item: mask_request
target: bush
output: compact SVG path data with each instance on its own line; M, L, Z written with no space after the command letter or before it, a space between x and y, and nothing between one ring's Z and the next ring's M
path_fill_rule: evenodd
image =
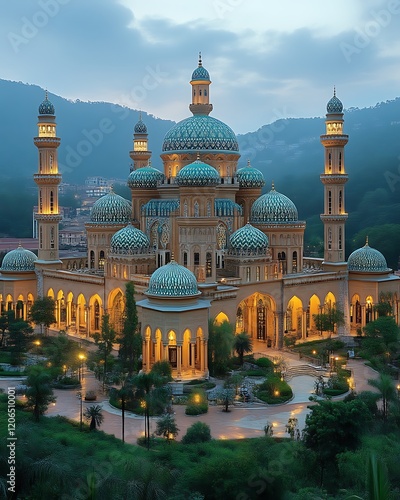
M255 364L261 368L267 369L271 369L272 370L274 366L273 361L268 358L264 357L262 357L256 360L255 359Z
M74 377L71 377L65 376L61 378L60 378L54 383L54 387L59 388L74 388L78 386L79 387L80 386L80 382L78 378Z
M95 401L97 398L96 392L92 390L90 390L86 392L85 397L84 396L85 401Z
M256 397L261 400L269 404L277 404L285 402L291 399L293 395L292 390L286 381L280 379L280 377L275 374L271 374L262 384L258 385L254 392Z
M208 403L199 403L197 404L193 403L189 403L186 408L185 410L185 414L188 415L198 415L203 414L208 412Z
M185 435L182 439L182 444L190 444L201 443L206 442L211 440L211 436L210 427L205 423L201 422L197 422L189 427Z

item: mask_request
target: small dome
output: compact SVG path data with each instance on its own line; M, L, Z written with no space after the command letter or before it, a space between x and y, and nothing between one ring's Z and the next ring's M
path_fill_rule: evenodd
M377 250L370 247L367 240L365 246L356 250L352 252L348 259L348 271L369 272L389 272L390 270L387 265L386 260L382 253Z
M141 231L130 224L127 225L127 226L118 231L111 237L110 248L111 253L120 254L145 253L149 252L150 241L146 234Z
M261 231L253 226L249 222L247 224L233 233L230 237L230 246L233 253L247 253L264 254L269 244L268 237Z
M329 101L327 105L327 113L331 113L333 114L338 113L342 113L343 111L343 105L341 101L336 97L336 91L334 88L334 94L332 98Z
M261 196L253 203L251 211L251 222L256 223L285 223L298 221L298 214L296 206L289 198L275 190L273 185L271 191Z
M224 123L210 116L198 114L185 119L179 122L168 131L164 138L162 149L163 152L198 152L205 151L210 152L217 151L238 153L239 149L238 143L235 134L231 128Z
M2 271L34 271L35 267L35 261L37 260L37 256L31 251L19 246L18 248L10 251L4 256L1 268L0 269Z
M136 134L147 134L147 128L144 122L140 118L136 124L135 123L134 132Z
M39 109L39 115L55 115L55 110L54 106L48 99L47 90L46 93L44 101L40 104Z
M202 81L207 80L205 81L210 81L210 77L208 71L202 66L202 62L201 55L200 53L199 58L198 67L193 71L192 76L192 81Z
M163 173L157 169L150 166L145 167L132 171L129 176L127 183L130 188L156 188L158 183L163 181L165 177Z
M173 260L171 262L157 269L152 275L149 282L149 287L146 293L148 295L162 297L187 297L199 295L196 278L192 272L183 266L182 266Z
M132 211L131 203L127 200L111 191L97 200L94 204L91 211L90 220L93 223L110 224L114 223L121 224L129 223L131 219Z
M265 186L265 181L263 175L261 171L255 168L250 166L250 162L249 160L247 166L242 168L237 171L237 177L239 184L240 188L259 188Z
M183 186L205 186L216 185L220 183L220 177L218 172L215 168L208 164L204 163L197 159L196 161L183 167L178 173L176 178L178 185Z

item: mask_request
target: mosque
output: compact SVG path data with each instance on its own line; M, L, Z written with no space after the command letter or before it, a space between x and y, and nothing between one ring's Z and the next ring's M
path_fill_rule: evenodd
M249 163L241 165L237 138L230 127L210 115L213 107L210 101L210 76L200 59L191 79L191 116L174 125L164 138L161 157L163 169L151 166L147 127L140 118L134 127L131 171L127 180L133 198L129 201L111 191L96 201L86 226L88 249L86 259L59 258L59 222L58 187L61 181L57 159L57 148L61 144L56 132L55 110L47 95L39 107L38 134L33 140L38 152L38 170L34 177L38 192L37 220L39 243L38 255L21 247L6 253L0 271L0 294L1 312L12 309L25 320L36 297L49 296L56 300L56 327L86 337L101 329L101 317L107 311L116 330L120 330L123 316L125 283L134 282L143 347L143 367L146 372L158 360L169 360L177 377L187 374L207 375L208 321L222 322L226 320L235 325L236 333L245 331L268 347L282 348L285 334L305 339L318 331L312 316L335 307L344 313L344 324L338 327L337 335L351 335L374 319L374 306L383 292L393 297L393 313L399 325L400 278L389 269L384 256L367 243L345 259L345 226L348 215L345 208L345 187L348 177L345 166L345 147L349 139L343 130L343 106L335 92L327 105L325 131L321 137L324 154L323 171L320 176L324 192L324 204L321 218L324 228L324 257L320 259L303 256L305 222L299 219L297 208L291 200L273 187L262 195L265 180L262 173Z

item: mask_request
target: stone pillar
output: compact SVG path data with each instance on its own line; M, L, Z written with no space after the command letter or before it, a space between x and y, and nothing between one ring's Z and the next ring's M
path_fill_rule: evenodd
M163 344L163 358L165 361L169 361L168 352L168 344Z
M208 340L205 340L204 343L203 355L204 357L204 372L208 373Z
M190 367L191 365L192 374L195 375L195 343L190 343L190 350L191 360Z
M302 312L302 321L301 326L302 330L301 331L302 339L306 339L307 325L306 326L307 316L307 311L303 309Z
M201 338L200 345L199 353L200 357L200 369L203 374L205 370L205 349L205 345L204 347L205 341L202 339Z
M142 368L143 372L147 372L147 368L146 361L147 363L146 352L146 340L143 340L142 343Z
M66 304L66 330L68 330L68 328L71 324L71 301L67 301Z
M366 323L366 307L364 303L362 306L361 304L361 328L365 327Z
M148 338L146 338L146 371L149 372L151 368L150 365L150 339Z
M181 378L182 362L182 346L181 344L177 344L177 377L180 378Z

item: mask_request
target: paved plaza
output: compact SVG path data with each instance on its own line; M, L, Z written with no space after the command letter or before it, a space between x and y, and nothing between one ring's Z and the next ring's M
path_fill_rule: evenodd
M304 426L306 416L308 412L309 398L314 390L314 377L307 375L300 375L292 378L289 383L293 391L294 397L289 403L278 405L266 405L255 403L236 405L227 413L222 411L221 406L210 406L207 414L196 416L185 416L185 405L177 405L173 406L179 430L178 441L186 432L187 428L197 421L205 422L210 426L212 437L220 439L235 439L264 436L264 426L268 423L273 424L274 437L287 437L285 426L291 416L297 418L300 431ZM81 390L83 394L90 390L95 390L98 396L95 404L101 405L103 409L104 421L100 429L121 439L121 411L110 406L107 396L102 393L100 381L96 380L92 372L86 371L83 377ZM47 416L61 415L76 421L80 420L81 403L75 390L55 390L56 403L48 408ZM347 367L352 371L357 391L370 390L376 390L368 384L368 380L378 376L377 372L365 365L362 360L348 360ZM144 433L144 418L126 411L125 430L125 441L134 444L139 436ZM268 349L268 356L284 356L288 367L304 364L295 354ZM12 380L3 378L0 382L0 387L6 389L21 383L21 379ZM151 433L156 429L156 418L151 418ZM82 410L95 403L82 401ZM262 355L267 353L260 352L256 354Z

